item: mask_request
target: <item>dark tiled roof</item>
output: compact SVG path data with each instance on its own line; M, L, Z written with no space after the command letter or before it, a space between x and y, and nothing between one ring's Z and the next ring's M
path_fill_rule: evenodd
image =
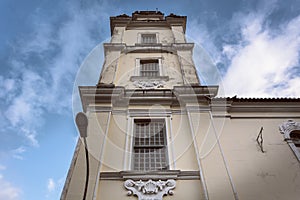
M239 98L235 96L233 97L217 97L213 99L216 100L223 100L238 102L299 102L300 104L300 98L292 97L277 97L267 98L263 98L247 97L248 98L243 97Z

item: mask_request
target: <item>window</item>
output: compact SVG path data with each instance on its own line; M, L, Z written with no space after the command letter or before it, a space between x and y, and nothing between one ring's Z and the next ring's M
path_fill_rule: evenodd
M141 34L141 43L146 44L157 43L157 41L156 34Z
M290 133L290 138L291 140L294 144L299 152L300 152L300 130L295 130Z
M134 134L133 149L134 155L133 166L133 170L144 171L168 170L167 154L166 141L166 134L165 119L134 119Z
M300 163L300 123L292 120L288 120L288 121L279 126L279 129L282 134L284 134L285 141L286 141L292 150L294 154L297 158Z
M130 81L134 82L133 84L137 87L145 89L153 89L162 87L166 83L164 82L169 80L169 76L165 76L165 72L164 67L162 61L162 57L147 57L145 58L136 58L135 61L135 68L130 79Z
M160 75L159 72L159 63L157 59L153 60L140 60L140 76L147 77L158 77Z

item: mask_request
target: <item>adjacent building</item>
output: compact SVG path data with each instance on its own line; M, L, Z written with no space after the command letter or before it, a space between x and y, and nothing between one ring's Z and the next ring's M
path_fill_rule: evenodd
M130 16L124 14L110 18L111 42L103 44L105 59L99 79L95 86L79 86L83 111L88 118L87 135L87 142L89 157L89 175L86 199L93 200L127 199L152 200L170 199L181 200L185 199L194 200L224 200L239 199L244 200L265 199L296 200L300 198L300 98L252 98L218 97L218 85L202 85L198 77L195 65L193 59L194 44L187 41L185 36L187 17L171 14L167 16L158 11L136 11ZM86 176L85 144L79 139L61 197L62 200L78 200L83 198Z

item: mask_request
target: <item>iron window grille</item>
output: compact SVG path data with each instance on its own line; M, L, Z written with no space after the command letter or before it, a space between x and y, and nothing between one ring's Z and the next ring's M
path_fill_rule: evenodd
M293 131L290 133L290 137L292 141L297 148L300 153L300 131L296 130L297 131Z
M156 34L142 34L141 37L141 43L146 44L157 43L157 41Z
M140 76L147 77L158 77L159 75L159 63L157 59L155 60L141 60L140 63Z
M148 171L167 170L168 168L167 156L166 139L166 134L165 119L134 119L134 137L133 150L134 154L133 167L134 170L143 171Z

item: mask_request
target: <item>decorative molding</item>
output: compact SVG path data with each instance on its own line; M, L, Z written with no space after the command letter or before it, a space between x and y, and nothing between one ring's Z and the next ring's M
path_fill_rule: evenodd
M172 170L169 170L165 171L130 171L110 172L101 172L100 175L100 180L124 180L124 181L129 179L137 181L140 180L150 180L148 179L157 180L166 180L170 179L179 180L200 180L200 172L198 171L190 171Z
M144 89L155 89L164 87L165 83L165 81L159 80L136 80L135 82L134 80L134 85L139 88Z
M300 163L300 152L294 143L294 141L290 138L290 134L291 132L296 130L300 130L300 123L292 120L288 120L288 121L283 123L283 124L279 126L279 131L283 134L284 134L285 141L286 141L292 150L294 154Z
M142 43L136 43L133 45L126 45L126 43L124 48L122 45L124 43L120 43L118 47L119 48L114 48L111 50L120 50L122 54L123 53L134 53L138 52L143 53L156 52L161 53L166 52L178 55L178 51L189 51L193 50L194 44L192 43L175 43L177 44L171 43L152 43L148 44Z
M134 181L130 179L129 179L124 182L124 186L128 191L127 195L129 196L132 195L137 195L139 200L162 200L163 196L168 194L173 195L173 189L174 189L176 185L176 181L172 179L170 179L166 181L160 181L162 180L157 181L149 180L145 182L141 180L137 181Z
M284 135L286 139L290 139L290 133L295 130L300 130L300 123L298 122L296 122L292 120L288 120L288 121L283 123L283 124L279 126L279 129L282 134L284 134Z

